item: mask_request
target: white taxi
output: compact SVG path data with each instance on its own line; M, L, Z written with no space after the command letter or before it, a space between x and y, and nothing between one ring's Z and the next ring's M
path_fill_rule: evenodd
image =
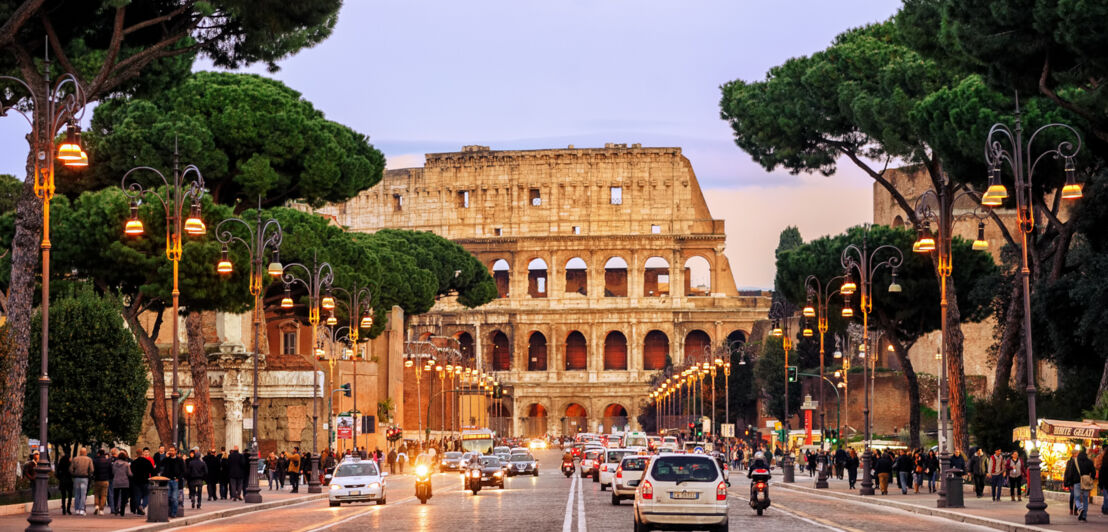
M622 458L627 455L637 454L637 450L627 449L608 449L598 455L599 482L601 491L613 486L615 474Z
M637 488L634 503L634 528L636 532L658 528L693 528L720 531L728 531L728 485L716 461L709 456L701 454L660 454L652 459Z
M386 503L387 472L381 472L374 461L352 457L343 460L335 469L329 487L329 505L334 508L345 502L354 502L375 500L377 504L382 505Z
M614 479L612 485L612 494L611 501L613 505L619 505L623 499L634 499L637 487L652 457L641 455L628 455L623 457L615 471Z

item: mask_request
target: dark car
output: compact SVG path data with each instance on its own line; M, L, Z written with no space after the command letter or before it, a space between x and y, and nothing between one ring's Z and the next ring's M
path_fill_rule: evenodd
M491 485L503 489L505 474L501 462L494 456L482 456L480 459L481 465L480 470L480 485L483 486ZM468 471L471 474L478 469L475 468ZM472 477L466 480L470 482L476 479Z
M509 466L507 470L509 476L522 475L529 474L533 476L538 476L539 472L539 467L537 462L532 455L528 454L519 453L511 455L509 462Z
M463 465L462 459L463 455L461 452L445 452L440 464L440 472L454 471L458 471L462 469Z

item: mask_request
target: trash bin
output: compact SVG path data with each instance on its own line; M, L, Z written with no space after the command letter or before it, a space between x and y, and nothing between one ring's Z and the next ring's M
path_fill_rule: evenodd
M963 485L963 479L964 471L959 469L951 469L946 472L947 478L946 501L947 503L946 508L964 508Z
M147 511L147 522L169 522L168 509L168 483L169 479L166 477L156 476L150 478L150 490Z

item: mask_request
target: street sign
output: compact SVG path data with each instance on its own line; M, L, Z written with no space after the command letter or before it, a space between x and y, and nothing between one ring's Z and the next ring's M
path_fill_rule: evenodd
M783 426L781 422L780 421L776 421L772 423L772 426L773 430L777 431L781 431Z
M720 425L720 435L724 437L735 437L735 424L725 423Z

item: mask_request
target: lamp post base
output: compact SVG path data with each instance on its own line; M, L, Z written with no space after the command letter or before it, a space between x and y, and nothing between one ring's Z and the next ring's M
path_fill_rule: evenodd
M863 454L862 459L863 474L861 486L859 493L861 495L874 495L875 493L872 476L871 477L872 459L872 455L870 449L867 448Z
M782 461L783 475L783 482L788 483L795 483L794 474L795 476L794 467L794 462L791 453L786 453Z
M1050 523L1050 515L1045 511L1047 507L1042 490L1040 467L1040 459L1037 449L1032 449L1028 459L1028 491L1029 501L1026 507L1029 511L1025 515L1025 524L1032 525L1041 525Z
M53 529L49 526L52 521L49 513L48 500L48 481L51 469L45 458L40 458L40 460L35 468L35 479L33 483L34 495L34 500L31 513L27 520L30 524L26 529L27 532L49 532Z
M311 461L311 474L309 480L308 493L322 493L322 488L319 479L319 457L318 453L313 453Z
M950 468L950 454L944 449L940 456L940 479L937 504L937 508L944 508L948 507L947 491L948 489L948 472Z
M818 465L820 468L815 485L815 489L825 489L829 488L828 479L828 469L830 460L829 457L825 457L824 461Z
M259 460L257 443L255 441L246 453L246 457L248 468L248 480L244 492L244 502L248 504L263 502L260 494L260 490L258 474L258 464Z

